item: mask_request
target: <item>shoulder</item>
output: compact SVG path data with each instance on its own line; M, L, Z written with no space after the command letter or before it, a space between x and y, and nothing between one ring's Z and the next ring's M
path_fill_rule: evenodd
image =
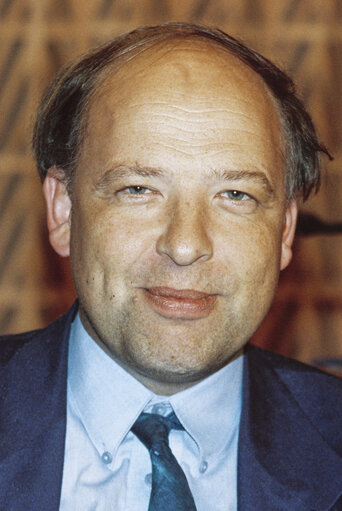
M77 310L77 305L74 305L68 312L46 327L44 328L16 334L0 336L0 367L4 367L13 363L17 364L21 359L26 360L34 358L35 356L44 358L46 355L51 357L57 348L68 335L71 323Z
M48 410L54 411L58 405L64 406L68 353L68 344L70 328L76 309L75 305L70 311L47 327L42 329L15 335L0 337L0 407L4 424L6 424L7 431L16 429L20 437L20 428L25 429L24 422L30 422L32 416L39 418ZM45 412L41 411L45 407Z
M342 379L322 371L311 366L282 356L256 347L249 347L246 352L246 361L248 369L250 392L254 399L261 400L261 394L272 406L282 410L289 414L301 412L317 429L320 433L342 455Z
M289 385L301 382L310 386L312 391L312 386L317 387L317 390L321 389L321 385L329 387L338 391L342 391L342 379L309 365L255 346L249 346L246 352L249 363L253 370L260 371L267 367L274 372L274 375L280 378Z
M28 343L29 343L38 337L44 336L44 331L47 329L43 329L35 330L21 333L17 334L6 335L0 336L0 363L5 364L14 356L16 352L20 352L21 349Z

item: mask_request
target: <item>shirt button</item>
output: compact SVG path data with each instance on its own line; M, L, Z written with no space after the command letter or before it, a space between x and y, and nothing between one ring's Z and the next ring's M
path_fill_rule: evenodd
M147 486L151 486L152 484L152 475L153 474L149 473L145 476L145 483Z
M166 411L166 405L162 403L158 403L154 405L153 405L152 409L152 413L162 415L164 415Z
M112 462L112 458L111 454L107 451L103 453L101 457L102 461L106 464L110 464Z
M202 461L199 467L199 472L203 474L204 473L205 473L208 467L208 465L207 461Z

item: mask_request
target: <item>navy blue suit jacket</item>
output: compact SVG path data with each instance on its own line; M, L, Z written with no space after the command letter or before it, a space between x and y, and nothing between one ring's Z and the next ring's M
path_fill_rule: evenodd
M301 364L253 347L247 347L245 359L242 414L239 439L238 466L238 511L342 511L342 381ZM58 511L62 478L66 421L66 390L68 342L70 325L75 311L75 306L69 313L43 330L7 337L0 340L0 511Z

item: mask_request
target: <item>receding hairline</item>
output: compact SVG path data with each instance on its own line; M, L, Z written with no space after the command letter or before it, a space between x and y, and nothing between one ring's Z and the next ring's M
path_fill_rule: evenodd
M181 43L186 43L189 48L206 47L212 50L217 54L227 58L238 67L255 77L256 82L260 85L260 89L266 100L269 99L273 105L279 121L279 127L282 133L281 139L286 139L283 126L281 105L276 97L262 76L246 62L235 53L218 41L208 38L201 34L183 33L175 33L169 33L161 34L161 38L154 38L150 40L144 41L145 44L134 45L123 54L119 56L104 68L99 74L92 88L87 97L87 101L83 112L82 119L83 127L86 129L89 116L89 111L96 100L100 100L102 95L106 94L109 88L115 84L116 75L128 65L140 58L144 59L145 55L154 51L157 53L165 49L165 53L169 50L179 50ZM120 87L120 76L117 83L119 89Z
M140 57L144 57L145 53L156 51L156 53L164 48L166 52L168 46L171 50L179 48L181 43L188 43L188 46L200 46L215 50L216 54L229 58L243 69L252 73L267 92L272 99L276 99L272 91L266 82L262 75L231 49L226 46L219 40L212 39L201 33L177 33L167 32L161 34L157 37L150 39L140 41L126 48L124 52L116 57L99 72L92 89L89 94L89 98L93 98L94 95L98 95L100 89L108 79L115 77L116 73Z

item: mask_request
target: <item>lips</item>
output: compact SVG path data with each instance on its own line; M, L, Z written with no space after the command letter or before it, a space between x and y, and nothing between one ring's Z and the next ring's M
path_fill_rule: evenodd
M159 314L165 317L177 319L197 319L205 317L209 315L215 304L217 295L204 293L193 289L175 289L167 287L153 287L143 289L143 294L145 299L149 306Z

